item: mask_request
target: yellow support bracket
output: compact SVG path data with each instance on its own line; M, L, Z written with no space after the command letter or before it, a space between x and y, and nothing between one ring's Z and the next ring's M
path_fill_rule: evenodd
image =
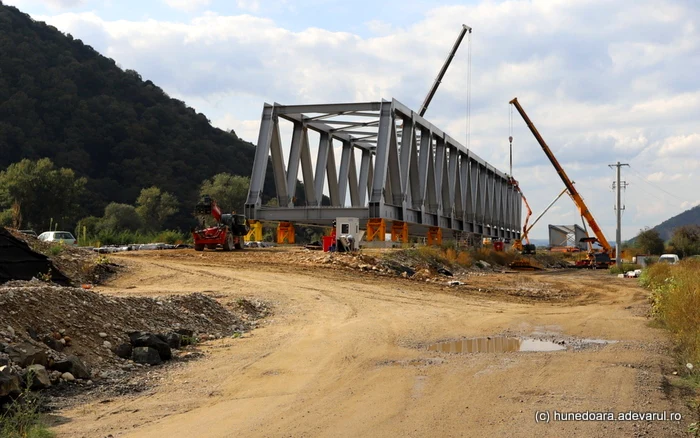
M439 227L430 227L428 231L427 238L427 244L430 246L435 245L440 246L442 243L442 229Z
M263 226L261 222L256 220L248 220L248 224L250 228L250 230L246 236L244 236L244 241L248 242L253 241L263 241Z
M405 244L408 243L408 223L400 221L392 221L391 230L391 240L395 242L400 242Z
M384 219L378 218L369 218L367 224L366 241L384 241L386 232L386 224Z
M295 231L293 223L289 222L279 222L277 229L277 244L295 244Z

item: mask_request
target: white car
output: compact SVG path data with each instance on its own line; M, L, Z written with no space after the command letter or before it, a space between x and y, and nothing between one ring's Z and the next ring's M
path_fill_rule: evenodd
M664 254L659 258L658 262L660 263L664 263L675 264L679 262L679 259L678 255L674 254Z
M63 231L48 231L50 232L45 232L39 235L38 238L39 240L49 242L60 242L71 245L76 245L77 241L73 235L69 232Z

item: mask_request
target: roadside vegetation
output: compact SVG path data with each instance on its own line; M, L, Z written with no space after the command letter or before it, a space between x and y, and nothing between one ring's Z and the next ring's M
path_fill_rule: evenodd
M621 267L619 268L615 265L614 265L609 268L609 272L612 274L623 274L627 272L632 271L639 269L642 269L642 266L638 264L634 263L622 263Z
M385 257L395 261L412 263L418 265L422 264L433 267L462 268L472 267L483 262L496 266L507 266L521 256L509 251L495 251L491 248L483 247L478 249L468 248L461 248L450 242L441 247L421 246L386 253ZM539 252L531 258L537 263L546 266L561 266L572 260L572 255L563 253L551 253Z
M675 265L657 263L644 270L640 279L642 285L651 290L652 313L674 336L677 358L684 367L686 373L691 376L700 384L700 260L685 260Z
M48 429L42 420L41 407L43 400L39 394L30 391L31 381L31 377L30 380L21 394L12 401L0 409L0 437L5 438L52 438L56 435Z
M641 284L651 291L651 308L653 316L660 322L662 326L670 331L674 342L674 354L680 370L679 374L684 378L684 386L688 387L694 394L693 400L689 404L696 413L696 421L700 419L700 259L686 259L675 265L663 263L656 263L644 270L640 279ZM700 431L697 421L689 425L689 431L699 437Z

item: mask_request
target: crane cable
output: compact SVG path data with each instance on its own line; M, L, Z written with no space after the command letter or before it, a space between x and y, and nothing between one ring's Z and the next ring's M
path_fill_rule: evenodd
M510 108L509 115L509 134L510 156L510 177L513 178L513 152L512 148L513 136L513 105L508 104Z
M472 50L471 29L467 35L468 42L467 75L467 81L466 112L467 110L466 119L466 145L467 149L470 149L470 139L471 135L470 128L471 104L471 77L472 55Z

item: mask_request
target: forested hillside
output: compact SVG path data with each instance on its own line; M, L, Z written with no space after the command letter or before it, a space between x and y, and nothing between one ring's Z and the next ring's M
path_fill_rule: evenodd
M657 231L663 240L667 240L671 238L674 229L681 226L692 225L696 225L700 226L700 206L697 206L686 211L671 218L652 228L652 229Z
M205 115L197 113L183 102L172 98L150 80L144 81L136 71L120 69L114 61L99 54L88 45L44 23L35 21L15 8L0 4L0 171L25 158L34 160L48 156L57 167L73 169L78 177L87 177L85 194L80 203L81 215L101 216L108 202L134 203L143 188L154 186L173 194L179 201L179 212L171 219L171 225L182 226L189 218L202 181L222 172L250 176L255 149L252 144L238 139L236 135L213 127ZM268 177L266 193L273 188L273 181Z

